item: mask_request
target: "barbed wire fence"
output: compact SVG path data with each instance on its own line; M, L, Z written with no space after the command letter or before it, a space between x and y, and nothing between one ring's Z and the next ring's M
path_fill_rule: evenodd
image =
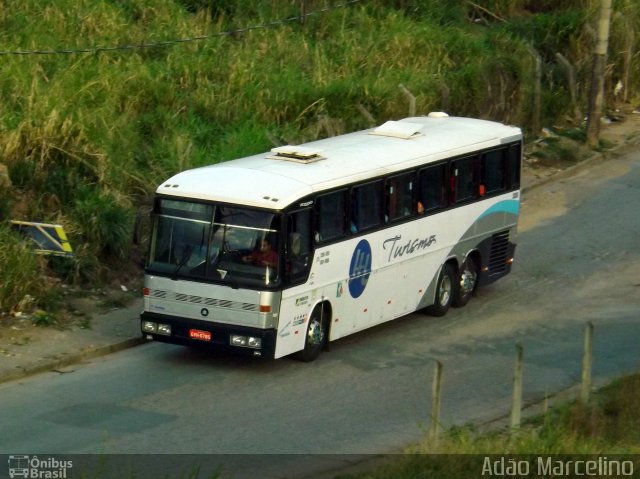
M311 11L306 11L306 3L302 1L300 14L281 19L270 21L260 24L203 35L142 43L108 46L94 46L79 48L46 49L24 50L0 50L0 56L29 56L86 54L108 52L145 49L160 47L168 47L181 44L200 42L222 37L234 36L258 30L274 28L295 22L305 23L307 18L327 13L334 10L346 8L363 0L347 0L342 3L328 6Z
M523 395L524 346L520 343L515 344L516 357L513 372L513 380L511 406L509 417L509 433L516 436L520 430L524 408ZM583 349L581 363L581 377L575 396L579 402L585 405L589 403L591 397L593 385L592 375L593 365L594 324L589 320L585 325ZM443 363L435 358L433 373L430 418L428 437L433 444L437 444L441 432L446 429L440 418L443 389L442 385L443 379ZM543 403L543 414L548 414L549 398L545 392ZM575 384L566 390L570 391L576 390ZM539 404L539 400L532 404Z

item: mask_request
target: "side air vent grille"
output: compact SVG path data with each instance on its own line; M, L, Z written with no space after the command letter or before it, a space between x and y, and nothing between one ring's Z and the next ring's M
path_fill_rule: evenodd
M508 230L493 234L491 245L489 260L489 273L490 275L502 273L506 270L509 244L509 230Z

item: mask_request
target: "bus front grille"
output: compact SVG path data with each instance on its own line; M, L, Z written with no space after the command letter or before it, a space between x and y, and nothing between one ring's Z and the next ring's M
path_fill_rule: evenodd
M204 305L222 308L245 311L259 311L259 305L257 304L218 299L192 295L181 293L173 293L161 290L150 290L149 295L151 298L162 299L173 301L182 302L200 305Z

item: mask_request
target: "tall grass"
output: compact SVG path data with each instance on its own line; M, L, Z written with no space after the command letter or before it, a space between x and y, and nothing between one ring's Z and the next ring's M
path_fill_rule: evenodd
M0 270L1 285L0 290L0 311L6 311L13 308L29 294L36 294L44 290L43 285L43 280L36 277L39 270L38 258L34 256L17 236L9 229L8 225L0 223Z
M163 179L181 170L263 151L276 143L294 143L370 126L358 108L365 107L379 122L407 116L408 106L398 84L404 84L416 97L419 114L445 108L450 114L484 117L527 126L531 113L532 46L542 53L545 63L542 121L555 124L569 110L564 80L554 61L558 51L576 65L584 102L592 37L588 1L536 2L521 0L480 0L473 2L507 21L487 16L485 24L469 22L474 10L468 2L435 0L382 0L364 2L270 28L175 45L108 52L49 55L3 56L0 65L0 161L8 165L12 180L29 201L18 210L29 219L62 222L71 229L73 243L99 258L110 255L126 257L126 236L138 197L148 196ZM43 50L136 44L213 34L301 14L299 0L278 2L198 0L63 0L46 3L36 0L5 0L0 15L0 50ZM633 2L617 0L628 26L640 26L640 7ZM306 0L307 12L331 4L323 0ZM627 36L613 34L612 51L629 41ZM638 83L639 58L634 55L632 81ZM123 210L117 216L108 204Z

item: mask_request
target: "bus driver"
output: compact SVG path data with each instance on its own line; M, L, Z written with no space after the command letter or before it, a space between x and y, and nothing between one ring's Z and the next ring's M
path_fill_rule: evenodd
M273 267L277 266L278 260L278 256L277 252L273 250L269 241L265 239L262 239L259 244L258 248L254 249L250 254L242 258L244 262L265 266Z

